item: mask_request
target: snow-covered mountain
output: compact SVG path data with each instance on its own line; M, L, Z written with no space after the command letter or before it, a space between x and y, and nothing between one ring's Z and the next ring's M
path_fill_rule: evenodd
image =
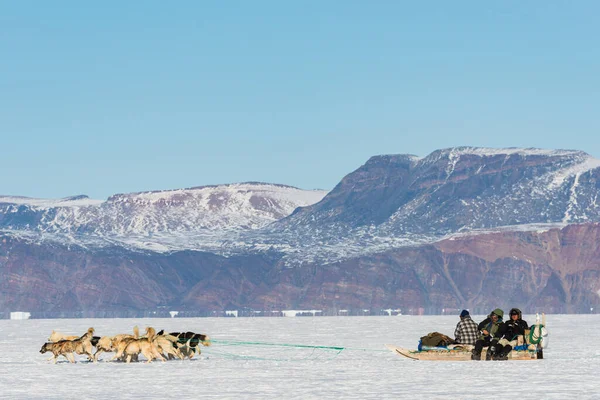
M440 233L529 223L580 222L600 219L600 204L597 200L599 189L600 161L581 151L525 149L489 149L462 147L435 151L423 159L408 155L374 156L366 164L347 176L319 203L301 210L280 223L283 227L294 226L340 225L345 229L373 225L388 233L423 233L435 231Z
M85 195L56 200L36 199L21 197L0 196L0 228L17 235L61 241L66 240L76 243L101 246L121 243L130 247L159 250L195 248L194 242L203 238L209 242L227 240L244 231L258 229L290 214L297 208L312 204L322 199L326 192L322 190L305 190L283 185L250 182L245 183L198 187L186 189L158 191L113 195L105 201L88 199ZM165 246L162 241L173 244Z
M298 207L310 205L322 199L326 192L321 190L303 190L289 186L257 183L242 183L225 185L197 187L188 189L159 191L112 195L107 201L93 200L82 196L53 200L0 196L0 224L1 228L17 230L21 229L66 234L81 233L103 235L149 235L162 232L192 232L200 230L236 230L257 229L288 215Z
M600 221L600 161L581 151L511 148L499 149L459 147L436 151L423 158L410 155L387 155L371 157L367 163L348 175L320 202L296 211L291 215L265 228L272 236L287 237L287 241L303 247L310 253L316 246L320 249L319 258L329 252L329 258L356 256L391 248L434 241L446 236L464 232L505 229L520 230L536 230L576 223Z
M600 306L600 267L598 263L600 228L600 161L578 150L492 149L461 147L436 151L423 158L410 155L378 155L345 177L331 192L307 191L280 185L248 183L156 192L116 195L103 202L80 196L53 201L0 196L0 309L34 309L57 312L64 310L145 309L168 305L198 310L221 310L244 306L256 309L410 307L436 313L446 308L493 307L499 297L512 304L526 304L557 312L580 312Z
M392 155L374 156L355 171L347 175L331 192L302 190L287 186L257 183L222 185L176 190L115 195L104 201L91 200L81 196L53 201L0 196L0 229L36 240L47 240L79 244L89 247L119 246L156 251L199 250L226 255L270 250L285 253L289 262L331 261L373 253L399 247L433 242L449 235L474 231L503 229L536 230L576 223L600 221L600 161L581 151L512 148L500 149L460 147L438 150L423 158L410 155Z

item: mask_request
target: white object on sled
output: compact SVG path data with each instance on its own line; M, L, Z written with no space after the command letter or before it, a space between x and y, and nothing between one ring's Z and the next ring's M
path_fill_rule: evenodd
M542 321L540 325L540 319L539 314L536 314L536 324L531 327L532 333L532 338L536 343L539 339L539 346L543 349L547 348L549 341L549 335L547 330L545 326L545 315L546 314L542 313Z

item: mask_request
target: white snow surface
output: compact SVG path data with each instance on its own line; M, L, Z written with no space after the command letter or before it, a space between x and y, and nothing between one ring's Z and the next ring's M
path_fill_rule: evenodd
M520 399L597 399L600 392L600 382L595 378L600 367L600 352L594 344L600 342L600 315L547 315L550 343L543 360L521 361L442 362L409 360L393 353L383 346L387 343L414 349L420 337L434 330L452 335L458 316L315 317L277 318L92 319L26 320L0 320L0 399L185 399L208 398L231 399L487 399L498 396ZM70 334L81 334L91 325L99 336L131 331L134 325L174 331L190 330L209 334L215 341L212 347L203 348L203 355L192 360L128 364L108 361L113 353L104 353L97 364L88 363L83 356L77 356L77 364L70 364L62 360L55 364L48 362L49 354L40 354L39 350L53 329ZM235 341L345 347L341 350L254 345L227 345L226 341ZM530 324L536 320L533 315L524 315ZM485 316L473 316L477 323Z

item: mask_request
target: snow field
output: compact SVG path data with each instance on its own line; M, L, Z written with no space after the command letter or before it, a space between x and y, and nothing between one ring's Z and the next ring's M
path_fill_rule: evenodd
M600 315L547 315L550 343L543 360L494 362L427 362L404 359L385 349L386 342L415 349L420 336L436 330L452 336L458 316L321 317L269 318L93 319L0 321L0 399L186 399L191 398L252 399L474 399L500 395L521 399L600 399L600 383L596 375L600 368L600 351L596 346L600 338ZM97 364L87 363L84 356L77 356L78 364L68 364L62 357L56 365L46 361L50 354L40 354L39 350L53 329L70 334L82 334L90 325L96 329L96 336L130 332L135 324L142 330L147 326L173 331L189 330L208 334L214 341L213 346L202 349L203 354L193 360L129 364L108 362L113 353L102 354ZM345 350L301 348L273 344L345 347ZM531 325L535 320L534 316L524 315ZM485 316L473 316L478 323Z

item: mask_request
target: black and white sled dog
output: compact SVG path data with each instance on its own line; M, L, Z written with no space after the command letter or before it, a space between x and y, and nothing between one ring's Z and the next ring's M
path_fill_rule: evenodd
M201 334L187 331L189 332L170 332L169 335L176 337L177 341L176 345L179 350L183 356L192 359L195 354L201 354L200 346L210 346L211 344L209 336L205 334Z

